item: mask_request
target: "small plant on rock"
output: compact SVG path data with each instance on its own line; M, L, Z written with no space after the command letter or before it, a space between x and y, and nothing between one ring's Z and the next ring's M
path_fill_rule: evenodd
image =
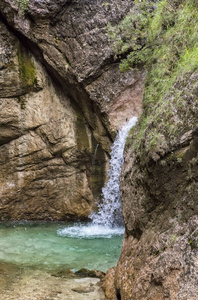
M22 14L25 14L27 12L28 8L29 0L18 0L19 6L22 12Z

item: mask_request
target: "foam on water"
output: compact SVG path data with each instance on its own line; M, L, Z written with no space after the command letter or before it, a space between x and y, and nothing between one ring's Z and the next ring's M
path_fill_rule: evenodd
M64 237L82 238L86 239L105 238L110 238L113 236L122 236L124 233L124 228L122 227L109 227L95 224L92 224L88 225L75 225L71 227L68 227L63 229L59 229L57 232L58 235Z
M62 237L83 238L87 239L104 238L110 238L114 236L124 235L124 229L121 210L121 202L120 187L119 178L123 161L123 152L125 144L126 139L129 131L135 124L137 120L137 117L132 117L119 131L111 150L110 170L108 171L109 179L107 183L102 190L102 202L98 206L98 213L92 213L90 217L93 223L85 225L77 224L71 227L67 227L58 231L57 234ZM96 148L94 156L96 155L97 147Z

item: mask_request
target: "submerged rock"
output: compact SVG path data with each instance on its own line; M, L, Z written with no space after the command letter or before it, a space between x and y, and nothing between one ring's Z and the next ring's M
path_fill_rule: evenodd
M10 288L15 279L19 277L21 273L22 272L20 267L14 264L10 263L0 262L0 295L3 290ZM1 299L1 295L0 297Z
M104 294L101 288L98 284L100 279L94 278L87 278L89 277L78 279L67 279L59 277L55 277L45 271L39 270L24 269L19 276L15 277L11 284L5 288L1 289L0 299L4 300L9 299L9 300L14 299L12 300L18 299L29 300L60 299L89 300L97 299L98 300L105 300Z
M75 273L69 269L62 269L60 270L54 271L51 275L55 277L68 278L70 279L76 277Z
M86 277L87 275L87 277L98 278L102 279L105 275L105 273L99 270L91 270L84 268L81 269L75 272L75 274L82 277Z
M97 278L102 279L105 275L105 273L99 270L91 270L84 268L82 268L75 272L74 272L68 269L63 269L53 272L52 275L56 277L68 278L72 278L76 277L77 278L81 277L84 278L84 277Z

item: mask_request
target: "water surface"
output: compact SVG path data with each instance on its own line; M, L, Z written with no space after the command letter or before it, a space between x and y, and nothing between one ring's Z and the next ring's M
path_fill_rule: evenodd
M68 269L77 270L81 268L96 269L104 271L117 264L118 259L121 252L122 241L123 237L123 228L106 228L102 226L96 226L84 224L75 224L35 222L22 222L0 223L0 261L17 264L23 267L32 267L50 269L54 269L62 267Z

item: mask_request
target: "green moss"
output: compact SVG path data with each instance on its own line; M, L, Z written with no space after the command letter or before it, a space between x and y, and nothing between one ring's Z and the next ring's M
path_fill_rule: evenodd
M175 151L175 155L177 159L177 161L182 161L183 157L184 154L186 149L181 149L177 151Z
M182 150L175 151L171 153L166 156L165 160L167 163L171 162L171 163L173 162L182 163L183 159L183 155L185 151L186 150L180 149Z
M18 102L20 105L21 109L25 109L26 104L24 98L19 96L18 96Z
M28 10L29 0L18 0L19 6L22 12L22 14L25 14Z
M36 85L37 83L36 73L34 64L32 60L32 57L29 51L26 49L22 47L19 47L17 55L18 55L19 71L21 80L23 87L30 87Z

